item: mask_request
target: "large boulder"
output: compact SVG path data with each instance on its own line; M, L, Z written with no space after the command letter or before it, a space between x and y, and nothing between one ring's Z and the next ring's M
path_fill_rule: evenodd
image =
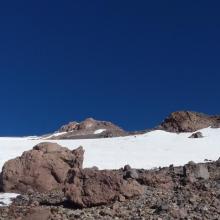
M81 170L77 169L73 169L69 171L67 181L65 187L65 194L67 198L72 204L75 207L88 207L107 204L117 200L122 201L128 198L134 197L139 195L143 193L143 187L135 180L131 178L129 179L123 179L123 172L117 171L108 170L104 170L100 171L95 169L85 169Z
M166 118L161 124L158 128L161 129L171 132L194 132L200 129L206 128L211 126L212 127L220 127L220 116L211 116L200 113L188 111L179 111L173 113Z
M81 169L83 161L84 150L80 147L72 151L59 145L54 143L45 142L39 144L35 146L32 150L24 152L21 156L6 162L2 170L1 179L2 191L18 192L20 193L30 191L47 192L56 189L62 189L64 183L68 172L72 168L76 168Z

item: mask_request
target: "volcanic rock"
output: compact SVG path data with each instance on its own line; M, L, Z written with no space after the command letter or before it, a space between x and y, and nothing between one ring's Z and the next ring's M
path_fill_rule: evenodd
M174 185L173 179L170 173L174 173L176 176L174 167L172 171L171 172L169 168L162 168L164 169L154 170L144 170L141 172L139 172L139 176L137 180L140 184L149 186L154 187L158 187L168 189L173 189Z
M82 147L76 148L78 149L72 151L59 145L54 143L45 142L37 145L31 150L23 153L22 156L8 161L3 167L1 176L2 190L5 191L16 192L20 193L29 191L31 190L41 192L50 191L54 189L62 189L67 174L69 169L73 168L77 168L81 169L82 167L84 151L83 151Z
M70 122L67 124L62 126L58 131L59 132L69 132L74 130L78 130L77 129L78 122L74 121L75 122Z
M125 165L123 170L124 174L123 174L125 178L127 178L138 179L139 175L136 169L132 169L129 165Z
M196 132L192 134L189 138L203 138L203 136L202 132Z
M49 220L51 216L51 212L49 208L47 208L43 207L45 208L35 207L33 208L32 208L29 210L28 211L26 214L26 216L24 216L22 220Z
M201 129L209 127L216 127L214 128L220 127L220 116L211 116L200 113L188 111L178 111L180 112L175 112L168 116L161 124L158 128L170 132L194 132Z
M210 175L207 167L206 164L195 164L190 163L186 164L183 168L183 173L186 178L191 182L195 182L197 179L201 179L208 180L210 177Z
M43 220L45 216L55 220L62 219L78 219L82 220L89 219L94 219L98 220L104 219L108 220L115 219L121 220L128 219L172 219L170 220L179 219L220 219L220 171L218 161L213 161L202 164L198 164L191 162L187 164L185 168L181 166L176 167L174 166L149 170L137 169L139 176L138 181L142 182L144 189L143 194L128 200L123 201L124 196L120 196L120 200L113 203L81 209L73 207L73 203L69 206L59 205L59 200L64 196L61 194L52 193L49 197L42 194L28 195L17 197L13 204L8 207L0 207L0 219L5 220L9 220L34 219L34 217L40 217L36 219ZM93 185L91 185L89 192L82 190L83 194L78 196L85 199L89 197L90 193L94 193L96 199L96 187L93 191ZM80 175L82 179L75 181L83 189L85 189L81 182L89 181L90 175ZM121 177L125 171L133 168L126 166L125 169L110 171ZM183 181L187 176L192 174L198 177L195 182ZM202 175L197 173L194 169L204 169L200 167L204 165L207 169ZM114 179L111 175L107 175L106 179L110 186L111 191L113 184L109 178ZM35 204L23 201L36 201L40 201ZM46 206L41 204L43 200L49 203ZM73 173L72 169L68 176L71 177ZM169 185L174 187L164 187L164 184ZM205 177L207 173L208 169L209 178ZM104 179L98 178L100 180L104 183ZM103 195L105 196L105 192L103 187ZM91 183L95 182L94 177ZM71 183L74 179L68 181ZM187 173L185 169L187 166ZM102 187L98 186L100 190Z
M49 135L49 139L74 139L93 138L99 138L110 137L123 136L127 134L124 130L110 122L104 121L99 121L92 118L87 118L87 119L79 123L75 122L75 121L61 127L57 132L50 136Z
M68 174L68 176L65 188L65 194L68 200L72 203L74 207L87 207L96 206L100 205L107 204L114 201L123 201L127 198L131 198L135 196L141 195L143 193L143 189L141 185L135 180L131 179L126 179L128 180L123 179L123 173L118 171L104 170L100 171L92 169L85 169L81 170L75 169L71 169Z

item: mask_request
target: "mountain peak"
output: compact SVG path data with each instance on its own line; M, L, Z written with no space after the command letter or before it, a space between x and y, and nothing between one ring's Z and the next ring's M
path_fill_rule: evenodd
M103 121L97 120L91 117L85 119L85 120L78 123L78 122L74 121L62 126L55 135L50 136L50 138L54 139L58 139L83 138L91 138L108 137L123 136L127 133L122 129L118 126L108 121Z

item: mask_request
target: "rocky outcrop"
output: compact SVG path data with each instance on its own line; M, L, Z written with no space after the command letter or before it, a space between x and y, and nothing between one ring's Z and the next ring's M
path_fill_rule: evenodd
M198 164L190 162L184 166L175 167L173 166L149 170L133 169L129 166L125 166L124 169L109 171L106 177L104 170L100 177L97 169L89 170L84 170L81 177L76 177L71 170L69 174L71 178L73 174L73 180L68 180L73 183L74 178L80 187L82 195L78 194L74 189L77 198L81 198L76 202L88 202L88 198L94 193L98 192L98 195L94 194L95 197L93 201L100 201L101 191L96 188L103 189L103 198L110 198L109 194L105 195L105 190L108 192L120 187L111 182L116 179L126 178L132 180L137 179L138 182L142 184L144 190L142 194L132 199L123 201L123 197L118 201L108 203L104 205L80 209L70 209L70 204L59 203L64 201L63 194L52 193L48 194L40 193L18 196L10 207L4 207L0 208L0 218L5 220L24 219L48 219L64 219L118 219L122 220L127 219L205 219L220 219L220 183L220 159L214 162L202 163ZM89 183L91 177L91 187L86 190L86 187L82 186L81 182L86 183L87 188ZM93 191L93 183L97 183ZM133 173L132 177L129 177L130 173ZM95 177L100 180L96 182ZM193 177L193 181L190 181L191 177ZM108 185L111 189L106 189ZM101 186L97 185L101 182Z
M207 167L206 164L196 164L192 162L191 162L187 164L183 167L183 174L186 180L193 183L194 182L195 182L199 179L208 180L210 177L210 175Z
M123 136L143 134L157 129L161 129L170 132L174 132L178 133L183 132L194 132L201 129L209 127L216 128L220 128L220 115L215 116L211 116L201 113L190 111L178 111L172 113L158 126L152 129L147 129L140 131L132 131L128 132L124 130L116 125L110 122L106 121L99 121L92 118L88 118L80 123L74 121L62 126L58 131L50 135L43 136L44 139L79 139L98 138L102 138Z
M109 137L124 136L128 133L124 131L124 130L110 122L104 121L99 121L92 118L89 118L79 123L75 122L75 121L61 127L56 133L49 136L49 139L74 139L93 138L102 138Z
M123 179L123 173L116 171L105 170L99 171L95 169L85 169L81 170L75 169L69 170L69 172L65 189L65 194L67 198L74 206L79 207L87 207L96 206L100 205L107 204L114 201L124 201L125 199L140 195L143 193L143 189L141 185L135 180L131 179Z
M197 132L193 133L190 137L189 135L189 138L203 138L203 136L202 132Z
M96 168L92 168L82 169L84 150L80 147L72 151L57 144L45 142L37 145L31 150L23 153L21 157L16 158L6 162L3 168L1 176L1 182L2 190L6 192L29 193L35 192L40 193L46 193L46 196L40 195L40 199L36 200L37 203L46 204L56 204L68 202L73 207L87 207L100 205L119 200L124 200L139 195L143 192L142 187L134 178L138 178L137 174L130 168L125 171L113 171L103 170L101 171ZM67 201L63 198L67 198Z
M78 149L72 151L57 144L53 143L44 142L37 145L31 150L23 153L22 156L8 161L3 167L1 176L2 188L3 191L16 192L20 193L25 192L32 190L33 191L46 192L55 189L62 189L68 172L72 168L76 168L81 169L82 167L84 151L83 151L82 147L76 148Z
M200 113L188 111L178 111L180 112L175 112L168 116L161 124L158 128L158 129L162 129L166 131L173 132L194 132L200 129L206 128L211 126L212 127L220 127L220 116L211 116Z
M62 133L63 132L70 132L74 130L78 130L77 129L79 123L75 121L71 122L68 123L68 124L61 126L61 128L57 131L60 132Z

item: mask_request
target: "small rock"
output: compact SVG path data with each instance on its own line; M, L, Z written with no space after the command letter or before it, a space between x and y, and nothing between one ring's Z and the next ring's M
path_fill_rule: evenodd
M187 177L190 182L195 182L197 178L198 179L201 179L208 180L210 176L209 172L205 164L189 164L189 163L183 167L183 172L185 177Z
M190 136L188 137L191 138L203 138L204 137L202 133L203 132L197 132L195 133L194 133Z
M123 169L123 171L128 171L132 169L130 165L125 165Z
M134 169L130 169L132 170L128 170L125 175L125 179L126 178L138 179L139 177L138 172Z

